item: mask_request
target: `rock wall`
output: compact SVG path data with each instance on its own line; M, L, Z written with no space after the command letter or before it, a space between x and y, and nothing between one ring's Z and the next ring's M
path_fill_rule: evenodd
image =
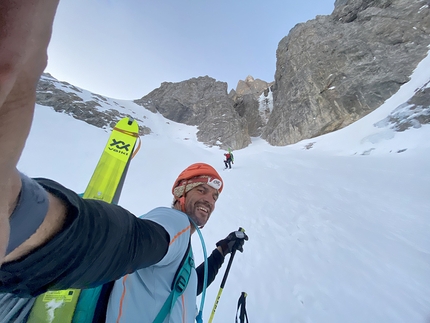
M165 117L173 121L190 125L194 125L198 127L197 139L210 146L215 145L225 148L238 149L243 148L250 144L250 138L247 127L246 120L238 114L234 108L234 102L229 96L227 92L227 83L218 81L207 76L204 76L176 83L163 82L161 86L140 99L134 102L154 112L159 112Z
M313 20L295 26L285 38L278 44L276 70L273 91L274 108L262 135L271 145L286 145L327 133L344 127L373 111L398 90L400 86L408 81L411 74L417 65L427 54L430 41L430 11L427 1L395 0L336 0L334 12L328 16L318 16Z
M236 89L227 94L227 83L217 81L209 76L199 77L176 83L165 82L149 94L134 102L173 121L198 127L197 139L210 146L216 145L222 148L240 149L249 145L252 137L260 136L273 145L286 145L327 133L349 125L377 108L397 91L401 85L409 81L409 76L429 51L430 37L430 4L428 0L336 0L333 14L326 16L318 16L314 19L297 25L280 41L277 51L275 81L270 83L248 76L243 80L239 80ZM80 89L64 82L60 82L49 75L44 75L39 82L37 93L37 103L53 107L57 111L64 112L99 127L113 126L124 115L122 107L114 100L90 92L89 100L83 100ZM421 90L407 103L396 109L388 119L382 120L380 124L390 123L398 132L429 121L428 87ZM140 135L151 133L149 128L141 127Z
M83 100L79 94L83 94L82 90L66 82L60 82L49 74L44 73L38 83L36 93L36 103L42 105L52 107L55 111L68 114L77 119L87 122L87 123L100 128L113 128L118 121L123 118L131 115L118 111L124 108L115 101L109 100L102 96L97 94L91 93L89 100ZM151 133L151 129L145 126L139 125L139 135L143 136ZM110 105L113 108L105 108Z

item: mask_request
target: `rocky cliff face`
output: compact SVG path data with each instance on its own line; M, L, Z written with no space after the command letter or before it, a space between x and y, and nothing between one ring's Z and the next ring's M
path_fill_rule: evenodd
M131 115L128 111L120 112L124 108L114 100L106 98L100 95L88 92L84 95L82 90L66 82L60 82L49 74L43 74L38 83L36 95L36 103L42 105L52 107L55 111L65 113L70 115L77 119L81 120L100 128L113 128L119 120L126 116L134 117L137 121L143 121ZM139 127L139 135L143 136L150 133L151 129L141 125ZM83 100L82 96L86 96L87 100Z
M424 124L430 124L430 82L415 91L415 95L406 102L395 109L386 118L375 124L378 127L386 127L388 126L396 131L401 132L411 128L420 128Z
M140 99L134 102L154 112L159 112L165 117L176 122L197 126L198 130L197 136L199 141L201 141L208 145L217 145L223 148L239 149L245 147L251 142L247 128L246 119L239 115L234 108L234 101L227 95L227 83L223 82L219 82L212 78L207 76L200 77L177 83L163 82L161 86Z
M315 19L295 26L279 44L277 51L277 60L273 98L274 108L262 135L271 145L285 145L316 136L339 129L355 121L377 108L406 82L416 66L426 55L430 41L430 11L427 1L395 0L336 0L334 12L329 16L319 16Z
M246 147L251 142L249 132L252 131L252 135L260 135L261 127L265 125L272 109L272 99L265 82L260 81L256 87L251 86L251 90L243 92L245 96L238 96L234 90L228 96L226 83L217 81L207 76L176 83L163 83L160 87L141 99L134 102L154 113L160 113L167 118L173 121L197 126L199 130L197 134L199 140L210 146L215 145L223 148L240 149ZM151 129L142 125L144 121L116 101L81 89L66 82L61 82L48 74L44 74L39 81L36 96L36 102L41 105L53 107L55 111L65 113L90 124L102 128L112 128L118 120L126 116L131 116L140 122L140 135L150 134ZM247 83L253 82L252 76L247 78ZM261 98L257 96L261 93Z
M270 88L272 84L249 76L243 81L239 81L236 90L227 94L227 83L219 82L212 78L204 76L177 83L164 82L161 86L144 97L134 102L154 112L159 112L165 117L176 122L198 126L197 138L208 145L217 145L223 148L240 149L249 145L251 141L250 137L260 136L266 124L272 109L272 98Z
M430 42L430 4L428 0L336 0L334 12L328 16L319 16L305 23L296 25L278 45L275 81L270 83L249 76L238 82L236 89L227 94L227 84L206 76L175 83L166 82L144 97L134 102L143 107L174 121L198 127L198 139L209 146L216 145L222 148L240 149L250 144L251 138L260 136L273 145L287 145L345 127L377 108L398 90L401 85L409 81L409 76L428 51ZM40 80L37 93L37 103L49 106L99 127L112 126L128 112L114 100L87 92L83 97L80 89L64 82L60 82L48 75L44 75ZM416 91L416 95L403 105L397 108L388 118L381 121L378 125L391 125L395 130L400 131L430 122L429 111L430 99L428 86ZM140 127L141 135L150 133L150 128Z
M271 113L273 106L273 100L271 88L274 82L269 83L259 79L255 79L251 76L248 76L244 81L240 80L237 85L236 90L231 92L229 96L235 101L235 108L239 115L245 118L247 123L248 132L251 137L257 137L261 135Z

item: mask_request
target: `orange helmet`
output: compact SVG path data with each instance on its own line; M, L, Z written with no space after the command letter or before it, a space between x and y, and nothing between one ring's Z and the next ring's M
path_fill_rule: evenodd
M204 183L218 190L220 194L223 188L223 183L221 177L213 167L207 164L203 163L196 163L189 166L183 171L182 171L178 177L175 181L172 188L172 193L175 198L179 198L187 192L193 188Z

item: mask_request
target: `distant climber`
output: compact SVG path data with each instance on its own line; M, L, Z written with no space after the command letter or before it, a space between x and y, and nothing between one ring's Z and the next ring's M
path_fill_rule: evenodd
M227 168L231 169L231 164L234 164L234 157L230 149L229 149L227 153L224 154L224 155L226 159L224 160L225 168L226 170Z

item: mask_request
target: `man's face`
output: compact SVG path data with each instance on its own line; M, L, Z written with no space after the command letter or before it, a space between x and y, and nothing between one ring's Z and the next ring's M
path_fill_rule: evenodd
M218 198L218 191L206 184L202 184L194 188L187 193L185 201L186 204L185 207L186 212L196 224L200 227L205 225L209 219L210 215L214 211L215 207L215 203Z

